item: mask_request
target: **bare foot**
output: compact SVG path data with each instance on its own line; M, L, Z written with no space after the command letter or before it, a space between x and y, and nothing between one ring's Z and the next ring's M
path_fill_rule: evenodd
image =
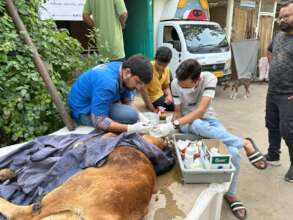
M246 152L247 157L248 156L252 155L256 151L252 144L249 140L245 139L244 140L244 148ZM266 164L265 161L261 160L260 160L258 161L257 161L254 163L255 167L260 168L258 169L262 169L266 168Z

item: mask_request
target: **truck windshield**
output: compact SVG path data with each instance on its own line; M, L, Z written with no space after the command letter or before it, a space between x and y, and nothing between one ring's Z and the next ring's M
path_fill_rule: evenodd
M204 53L221 52L228 51L229 49L229 45L225 33L221 27L217 25L211 25L189 24L183 24L185 25L180 25L185 39L187 48L190 53L201 53L206 52Z

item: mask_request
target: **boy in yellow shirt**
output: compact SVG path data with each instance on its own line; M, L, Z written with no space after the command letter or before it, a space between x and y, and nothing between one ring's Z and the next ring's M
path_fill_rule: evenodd
M172 96L169 84L170 84L170 70L167 65L170 63L172 56L172 51L167 47L161 47L156 51L155 60L151 62L153 67L153 77L150 83L146 85L142 90L141 88L141 94L146 106L150 111L155 112L157 111L157 107L161 106L166 108L167 111L174 111L174 105Z

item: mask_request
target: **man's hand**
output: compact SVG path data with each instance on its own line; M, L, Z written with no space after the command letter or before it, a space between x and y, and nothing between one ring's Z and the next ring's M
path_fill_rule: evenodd
M140 122L138 122L134 124L129 124L128 126L128 130L126 131L130 132L145 133L149 133L152 128L152 127L153 126L148 123Z
M90 15L91 14L83 14L83 21L91 28L95 27L94 26L94 22Z
M170 122L163 124L159 124L156 128L152 130L152 135L156 136L157 137L161 137L168 136L171 132L175 130L174 126L172 122Z
M289 96L288 99L289 100L293 100L293 96Z
M171 95L169 95L165 97L165 103L167 104L171 104L173 101L173 99Z

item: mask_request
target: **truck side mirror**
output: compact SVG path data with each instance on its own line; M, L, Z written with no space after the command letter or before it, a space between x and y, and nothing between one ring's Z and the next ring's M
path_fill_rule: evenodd
M173 44L173 49L174 47L177 51L181 52L181 42L178 40L176 40L172 42Z

